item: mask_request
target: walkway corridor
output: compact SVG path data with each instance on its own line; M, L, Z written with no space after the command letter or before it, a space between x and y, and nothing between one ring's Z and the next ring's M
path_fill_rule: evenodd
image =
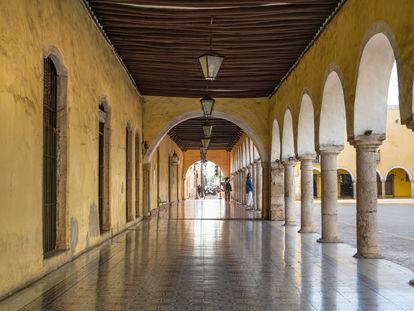
M412 275L410 271L386 260L357 260L352 257L356 250L344 244L316 244L317 234L297 234L298 227L283 227L281 222L255 221L238 219L202 220L199 216L221 218L232 211L241 215L245 213L240 206L225 207L216 200L196 201L192 200L179 208L183 213L169 219L167 210L150 220L146 220L50 274L35 284L0 303L0 310L110 310L394 310L414 310L414 289L407 284ZM221 209L225 212L214 214Z

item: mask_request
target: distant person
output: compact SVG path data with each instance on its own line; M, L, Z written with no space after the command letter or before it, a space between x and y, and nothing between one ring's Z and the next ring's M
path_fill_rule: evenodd
M198 193L199 197L202 197L202 189L201 185L198 185L197 188Z
M251 174L249 173L247 174L246 183L246 189L247 205L247 209L249 210L253 209L253 190L254 190L251 178Z
M231 178L227 177L225 179L224 185L225 197L225 201L228 202L230 201L230 196L232 189L230 181L230 179Z

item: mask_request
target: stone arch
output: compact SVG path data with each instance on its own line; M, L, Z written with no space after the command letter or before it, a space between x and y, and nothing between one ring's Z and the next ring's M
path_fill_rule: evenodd
M309 155L315 155L315 142L314 135L315 131L314 124L314 113L312 101L310 97L307 93L304 93L301 100L298 125L297 150L298 156Z
M348 173L351 177L354 182L355 180L355 179L354 175L351 170L345 167L337 167L337 171L342 170Z
M294 139L292 113L291 115L290 109L285 110L283 126L282 139L282 157L281 157L283 161L289 160L289 158L295 157Z
M402 166L394 166L392 167L388 170L387 171L385 175L384 175L386 179L387 177L391 171L396 169L400 169L406 172L410 180L414 178L413 177L410 171L406 168Z
M281 154L280 134L279 125L277 120L275 119L273 122L272 133L271 142L272 140L271 153L271 159L270 157L271 162L273 162L279 160L280 160Z
M383 32L379 32L370 37L363 49L359 63L355 94L354 111L354 136L362 135L367 131L372 131L372 134L385 134L386 130L387 107L388 91L392 68L396 59L393 47L388 38Z
M413 182L412 176L409 170L402 166L395 166L390 168L385 175L385 197L391 196L395 198L409 198L413 196L412 189L412 180Z
M323 88L321 109L319 127L319 141L318 139L319 146L343 146L345 139L346 114L345 107L345 98L341 80L337 72L332 70L327 77Z
M162 140L173 127L182 122L189 119L203 116L202 112L198 110L187 112L176 117L169 121L167 125L162 129L149 145L143 159L143 163L149 163L150 160L154 152ZM264 144L253 129L244 121L237 117L228 113L219 111L213 112L213 117L221 118L226 120L232 122L238 126L253 140L254 144L257 148L261 158L266 159L269 157Z

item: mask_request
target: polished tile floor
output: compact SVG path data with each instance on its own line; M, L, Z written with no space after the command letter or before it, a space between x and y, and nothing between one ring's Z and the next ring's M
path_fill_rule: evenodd
M414 310L414 287L408 286L408 281L414 274L409 270L386 260L364 260L352 258L356 250L345 244L324 245L315 242L317 234L297 234L298 227L283 227L281 223L239 218L244 215L253 217L254 213L246 213L241 206L220 206L219 201L200 201L187 201L181 212L167 211L130 229L59 269L28 288L0 303L0 310L236 310ZM200 219L208 216L212 219Z

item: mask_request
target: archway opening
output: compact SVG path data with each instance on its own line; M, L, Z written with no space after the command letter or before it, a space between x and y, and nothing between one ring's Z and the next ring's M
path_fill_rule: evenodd
M315 199L320 199L321 197L321 188L322 186L321 173L319 170L315 169L313 171L313 195Z
M184 199L215 198L222 198L223 183L225 176L223 171L220 166L215 163L211 161L201 162L203 161L197 161L190 165L185 174L184 193Z
M411 180L408 172L402 168L395 168L388 172L385 182L385 196L393 198L411 198L412 193L411 192Z
M344 169L339 169L337 170L338 178L338 197L344 199L349 199L354 197L354 189L353 178L349 171L348 171Z

